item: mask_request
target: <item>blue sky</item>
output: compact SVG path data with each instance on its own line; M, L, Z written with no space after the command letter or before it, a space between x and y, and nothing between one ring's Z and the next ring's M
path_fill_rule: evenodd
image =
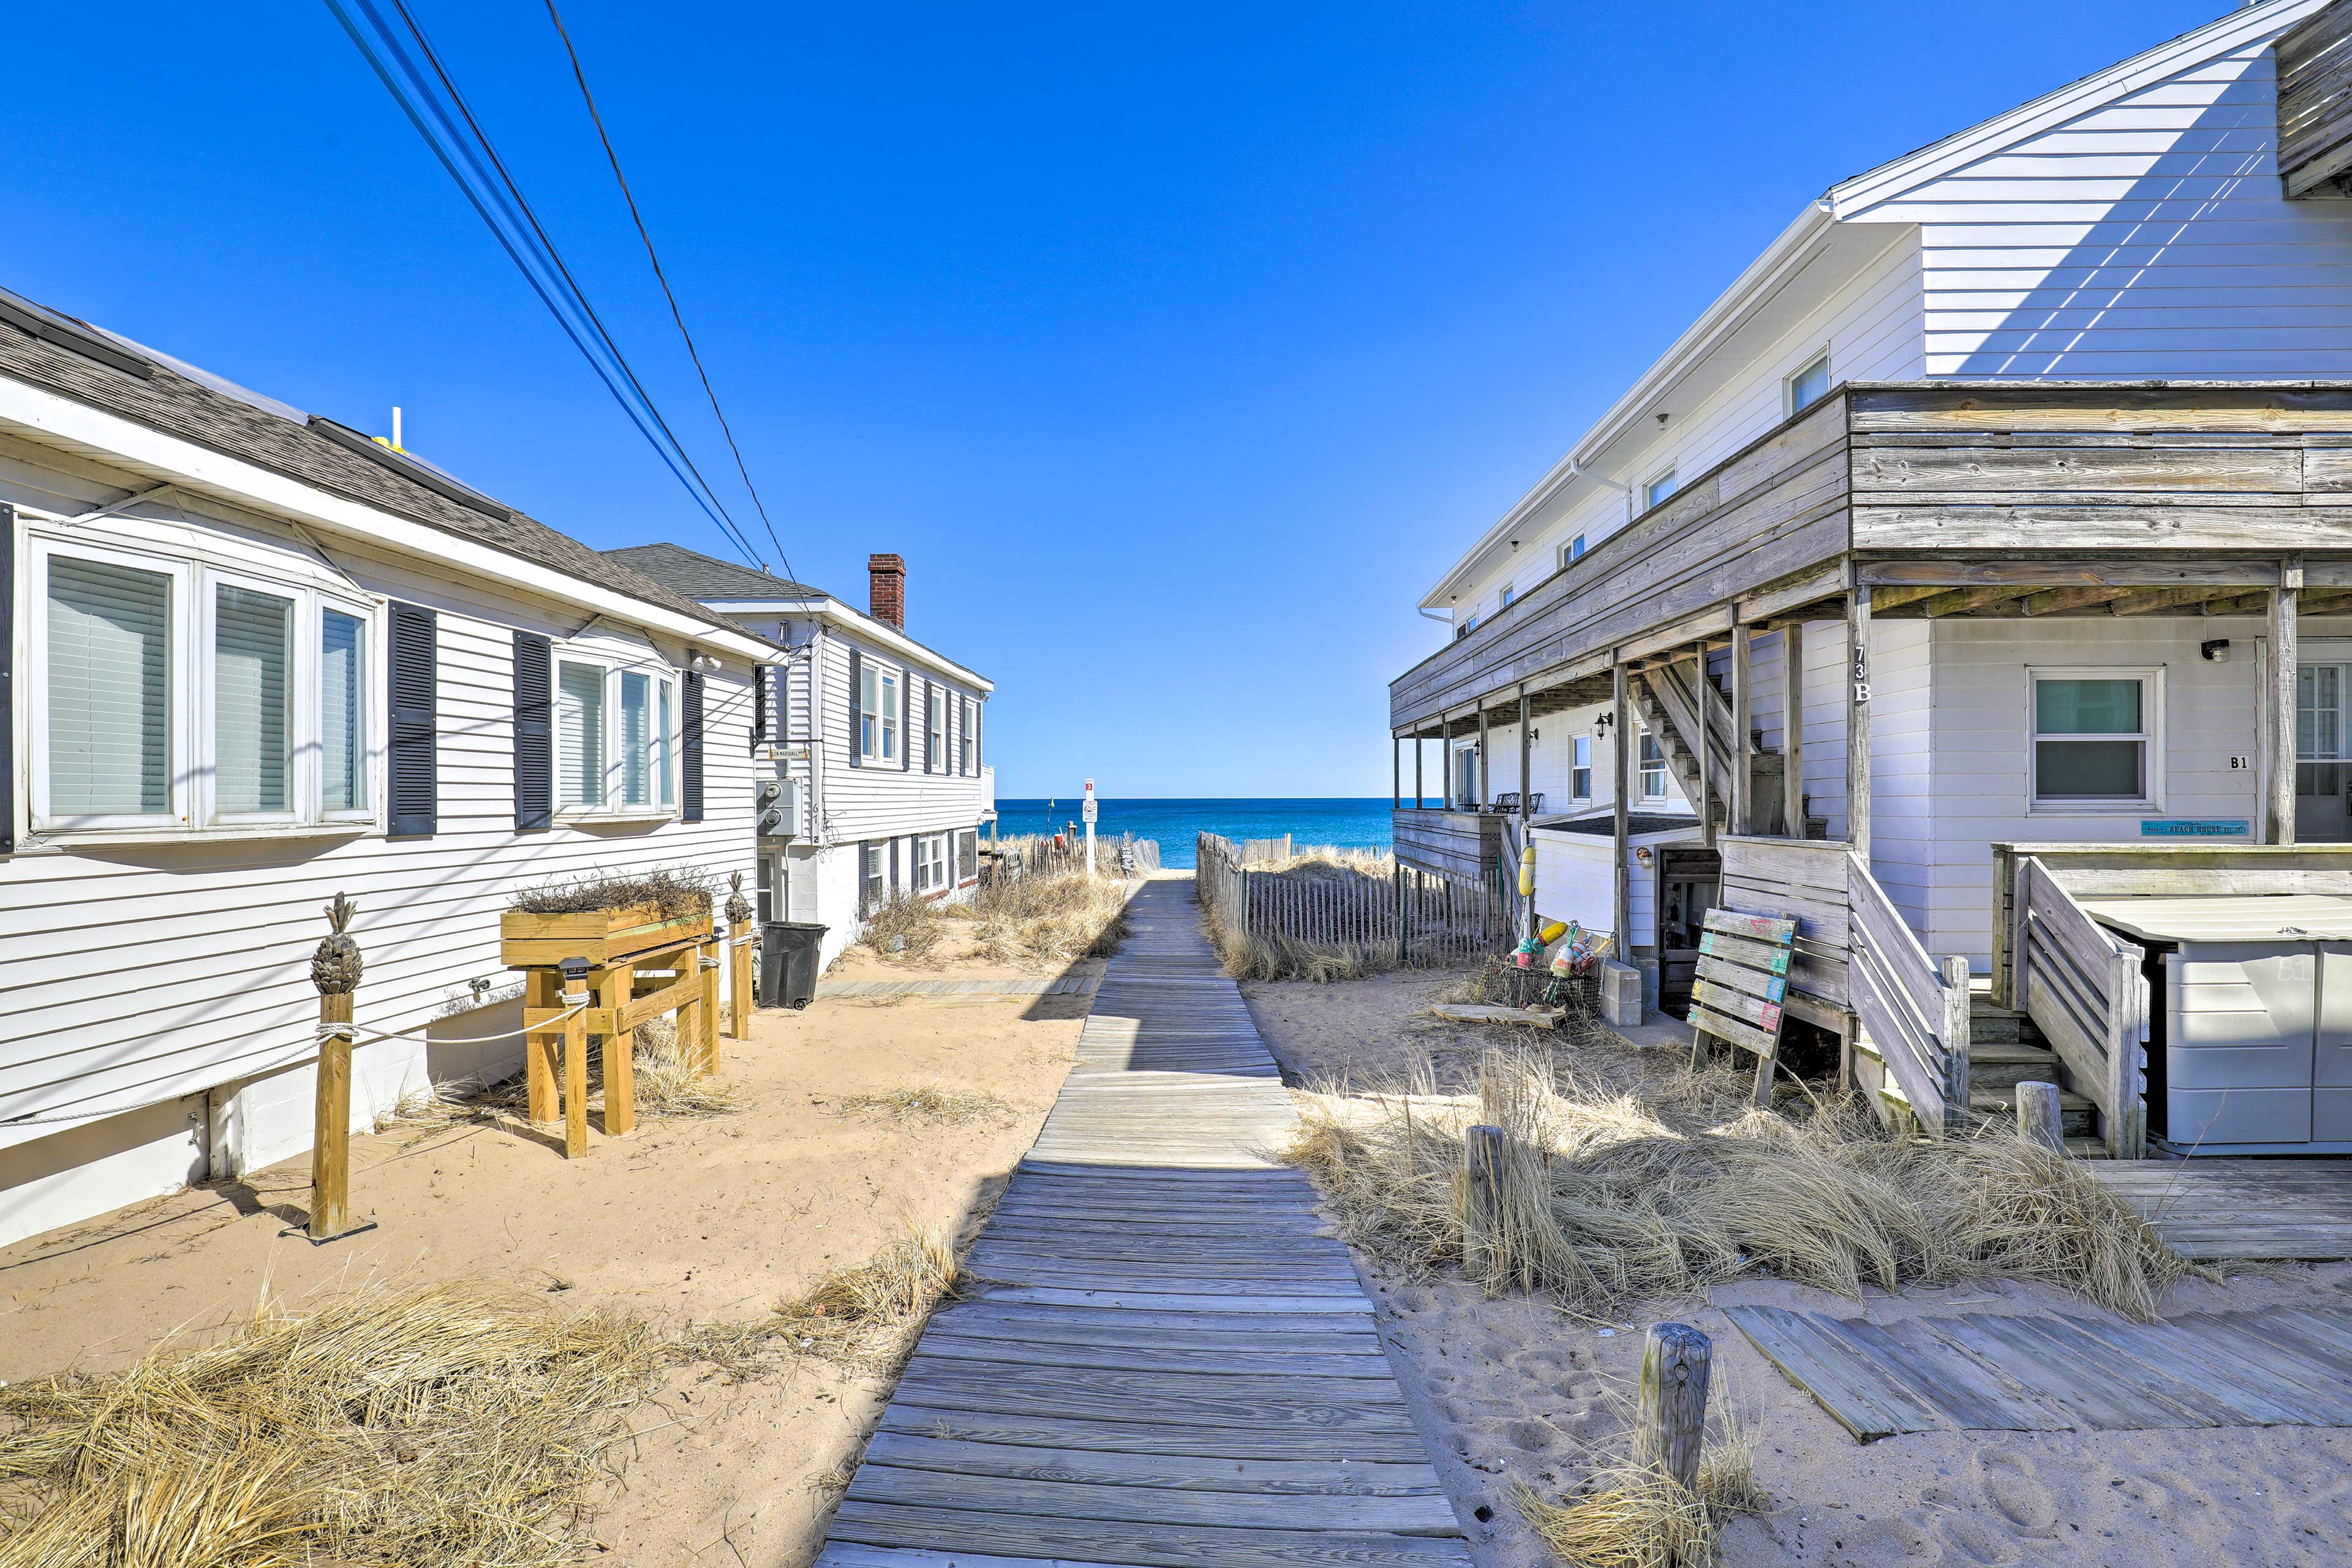
M2222 0L1994 0L1941 5L1211 5L1114 8L702 5L567 0L564 17L797 574L862 604L866 554L893 549L908 559L908 630L996 679L989 738L1003 795L1069 795L1090 773L1108 795L1385 795L1385 684L1443 636L1412 602L1462 545L1506 509L1761 247L1828 184L2209 19ZM411 449L600 547L669 537L723 556L729 550L628 426L320 5L226 0L211 5L24 6L9 19L16 102L0 132L0 184L13 232L0 282L309 409L380 432L401 404ZM707 474L729 468L539 0L410 0L496 142Z

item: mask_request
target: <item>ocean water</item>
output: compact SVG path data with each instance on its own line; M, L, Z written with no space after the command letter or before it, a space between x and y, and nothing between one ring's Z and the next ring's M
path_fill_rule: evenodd
M1202 831L1213 832L1234 841L1292 835L1295 843L1385 850L1391 848L1391 801L1388 798L1125 799L1101 796L1096 832L1114 838L1125 832L1160 842L1163 867L1190 868L1195 864L1195 838ZM1042 799L1000 799L998 830L1004 835L1053 833L1079 819L1079 796L1074 795L1049 801Z

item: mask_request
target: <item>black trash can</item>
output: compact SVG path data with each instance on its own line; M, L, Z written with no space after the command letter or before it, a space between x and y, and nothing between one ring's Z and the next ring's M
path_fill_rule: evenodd
M766 921L761 927L761 964L757 1000L760 1007L805 1008L814 998L818 977L821 942L829 927L819 923Z

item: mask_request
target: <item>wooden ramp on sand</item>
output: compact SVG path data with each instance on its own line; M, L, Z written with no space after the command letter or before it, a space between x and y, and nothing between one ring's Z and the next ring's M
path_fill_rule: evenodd
M1069 1080L966 1263L983 1283L929 1323L835 1516L817 1568L992 1568L998 1560L1191 1568L1343 1563L1370 1568L1467 1565L1463 1534L1412 1422L1345 1247L1322 1232L1309 1184L1267 1156L1292 1135L1295 1113L1239 994L1198 927L1187 879L1148 882L1130 907L1131 933L1103 975Z
M2336 1427L2352 1426L2352 1309L2315 1308L2188 1314L2149 1324L2087 1313L1914 1317L1879 1322L1763 1307L1730 1306L1722 1310L1760 1352L1860 1440L1928 1430L2120 1430L2294 1425Z
M2352 1259L2352 1158L2210 1157L2184 1160L2092 1162L2084 1167L2144 1215L2174 1249L2191 1258Z

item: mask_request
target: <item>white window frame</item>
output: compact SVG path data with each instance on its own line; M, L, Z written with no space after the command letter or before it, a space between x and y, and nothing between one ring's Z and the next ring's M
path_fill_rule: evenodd
M1825 398L1835 383L1831 377L1831 351L1826 347L1811 356L1783 379L1784 399L1784 417L1791 418ZM1801 403L1798 401L1798 386L1800 382L1817 367L1823 373L1822 391L1816 397Z
M904 668L884 664L868 656L861 658L859 701L859 733L856 739L861 763L880 765L896 765L900 760L897 748L905 746L908 673ZM866 682L871 680L875 691L873 706L866 706ZM866 749L870 738L873 749Z
M683 791L678 774L682 747L682 682L677 668L655 654L625 655L609 647L558 644L550 660L549 712L551 719L551 794L555 819L562 822L655 822L677 819ZM602 676L603 801L593 805L562 805L561 692L562 670L567 665L597 668ZM621 699L623 677L633 673L647 677L647 803L623 804L625 763L621 752ZM663 689L667 689L673 726L666 737L659 732Z
M978 833L976 827L960 830L955 834L952 852L955 858L953 870L956 884L959 888L975 884L978 879Z
M929 723L926 740L925 773L948 772L949 689L942 686L931 682L928 688L933 694L927 702Z
M888 845L887 840L867 840L861 843L858 889L863 914L870 914L888 900L892 890L889 886L887 861Z
M1515 601L1515 590L1512 584L1505 584L1499 591L1499 609L1507 609L1512 605Z
M952 874L949 833L917 835L914 843L914 889L919 896L945 890L952 884Z
M50 531L35 519L27 531L27 653L17 682L27 707L27 825L33 836L236 837L324 828L362 829L381 823L384 718L382 709L383 618L377 603L248 563L223 563L199 553L163 553L121 542L110 536ZM52 809L50 679L48 665L50 562L60 556L163 576L170 584L166 625L167 806L158 814L100 813L62 815ZM220 585L236 586L293 602L288 810L229 815L217 809L215 783L216 677L212 656ZM325 810L321 792L320 633L328 607L357 619L362 626L362 806Z
M2163 811L2166 789L2164 763L2164 666L2116 667L2026 667L2022 689L2029 816L2059 816L2127 815ZM2144 746L2146 792L2137 797L2042 797L2039 779L2039 745L2044 738L2056 742L2099 740L2136 740ZM2080 734L2042 736L2038 729L2037 684L2045 679L2138 680L2142 683L2141 706L2142 731L2137 734Z
M1593 797L1593 755L1595 737L1590 731L1571 735L1570 746L1570 792L1572 802L1590 802ZM1580 788L1578 776L1580 773L1582 776Z
M1587 552L1586 535L1582 532L1579 532L1559 547L1558 557L1558 567L1563 570L1579 560Z
M1679 490L1675 467L1669 466L1643 482L1641 493L1643 504L1642 510L1645 512L1662 505Z
M972 720L974 710L974 700L967 696L960 696L958 700L959 736L959 773L967 775L973 773L972 735Z
M1639 802L1645 804L1660 804L1667 801L1672 787L1670 764L1662 739L1646 730L1637 731L1632 757ZM1645 764L1642 752L1644 743L1656 745L1659 761L1654 770ZM1654 793L1649 789L1647 780L1654 771L1660 781L1660 786Z

